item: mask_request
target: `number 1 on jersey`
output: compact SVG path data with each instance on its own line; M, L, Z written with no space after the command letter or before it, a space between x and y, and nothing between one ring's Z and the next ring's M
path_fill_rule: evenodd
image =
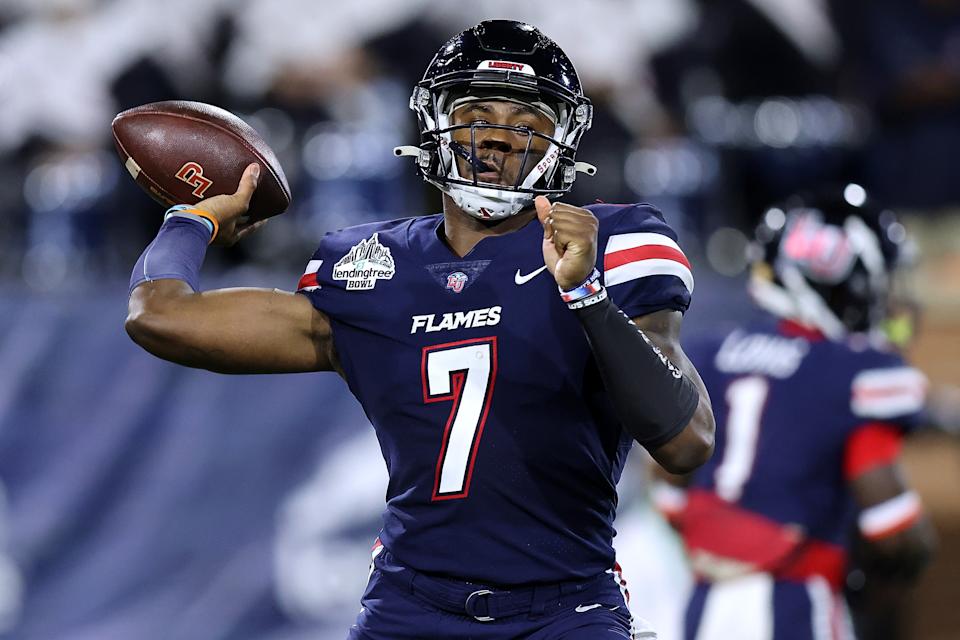
M424 403L452 401L453 405L445 426L435 474L432 500L464 498L468 495L473 468L489 409L497 371L497 337L487 337L423 347L421 369L423 388Z
M766 379L760 376L749 376L736 379L727 386L726 399L729 407L726 428L726 439L722 460L715 472L716 493L726 501L735 502L740 499L744 486L752 474L763 412L769 392L769 384Z

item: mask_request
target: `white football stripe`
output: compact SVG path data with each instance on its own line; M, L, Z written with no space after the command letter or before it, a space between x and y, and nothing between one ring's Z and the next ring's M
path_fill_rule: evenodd
M886 501L863 510L859 515L858 524L861 531L866 537L880 537L917 516L921 510L921 503L918 495L912 491L908 491Z
M677 243L666 235L655 233L638 233L615 234L610 237L605 248L605 255L619 251L649 245L657 245L669 247L681 252L682 251Z
M857 391L861 389L868 390L879 388L896 387L914 385L926 386L926 377L915 368L906 366L878 369L867 369L857 374L853 382L854 390Z
M861 417L888 418L918 411L924 406L926 394L927 380L922 373L911 367L895 367L884 369L872 369L861 372L854 378L852 388L851 409L854 414Z
M924 407L924 397L919 394L910 395L905 394L876 399L862 399L854 398L851 405L852 412L859 417L867 418L888 419L917 412Z
M319 269L323 262L323 260L312 259L308 263L305 270L303 275L306 275L318 272Z
M806 581L807 592L811 607L811 624L814 640L840 640L834 637L833 628L834 605L835 606L833 590L824 578L817 576Z
M640 278L657 275L672 275L678 277L692 294L694 287L694 280L691 271L684 264L668 259L652 258L628 263L609 270L604 273L604 282L607 287L618 285Z
M707 594L699 626L695 636L697 640L711 640L715 638L748 638L758 640L773 640L773 578L767 573L755 573L712 584ZM744 611L750 611L751 615L744 615Z

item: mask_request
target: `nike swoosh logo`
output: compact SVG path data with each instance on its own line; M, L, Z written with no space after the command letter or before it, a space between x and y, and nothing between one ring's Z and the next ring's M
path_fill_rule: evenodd
M530 281L547 268L545 264L543 266L528 274L522 275L518 267L515 277L515 285L522 285Z
M578 605L575 609L576 612L581 613L586 612L591 610L603 606L600 604L593 604L591 605Z

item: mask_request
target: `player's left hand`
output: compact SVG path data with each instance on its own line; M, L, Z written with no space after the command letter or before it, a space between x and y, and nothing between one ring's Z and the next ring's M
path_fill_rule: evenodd
M544 229L542 249L546 266L560 287L565 290L576 287L585 281L596 265L599 223L597 219L589 210L558 202L551 203L545 196L536 196L535 205L538 218Z

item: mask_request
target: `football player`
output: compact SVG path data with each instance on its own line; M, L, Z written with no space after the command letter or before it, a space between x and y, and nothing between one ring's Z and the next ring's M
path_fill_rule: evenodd
M399 147L395 154L412 156L419 173L443 192L443 213L347 228L324 236L293 293L252 289L199 291L198 273L208 242L232 243L253 229L238 223L256 186L258 166L247 167L237 193L170 210L157 236L133 271L127 328L134 340L154 355L185 365L228 373L338 371L375 427L389 473L387 503L361 612L349 636L356 639L497 638L630 638L631 620L612 546L617 480L634 440L671 472L689 472L704 462L712 451L713 419L708 397L678 342L680 323L694 285L689 263L659 211L648 205L594 205L582 208L556 201L571 188L577 171L592 173L593 167L575 160L578 141L591 125L592 109L570 60L554 42L528 23L488 20L455 36L439 50L410 99L422 131L420 147Z
M902 588L919 574L930 552L931 536L918 496L906 484L897 462L904 434L918 425L924 404L926 379L881 338L893 276L905 248L906 232L893 213L873 205L858 184L794 198L766 211L757 229L750 292L764 315L755 323L687 347L717 405L717 456L687 478L685 493L661 484L653 495L681 533L696 580L686 611L685 636L688 640L709 640L735 637L744 640L853 638L842 595L852 532L857 529L870 548L865 568L869 577ZM899 637L892 628L885 637Z

